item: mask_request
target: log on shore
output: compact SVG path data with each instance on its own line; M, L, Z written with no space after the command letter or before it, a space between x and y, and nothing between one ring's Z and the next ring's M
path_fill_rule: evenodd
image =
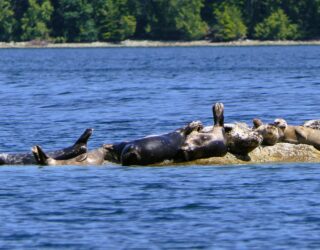
M301 144L298 145L286 143L278 143L273 146L261 146L257 148L248 154L248 156L238 156L228 153L223 157L213 157L205 159L201 159L193 161L182 163L176 165L222 165L245 164L274 163L306 162L314 163L320 161L320 151L309 145ZM163 163L163 166L169 164L167 163Z

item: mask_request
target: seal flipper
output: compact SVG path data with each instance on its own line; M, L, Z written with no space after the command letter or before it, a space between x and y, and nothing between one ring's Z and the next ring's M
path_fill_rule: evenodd
M42 150L40 146L36 145L37 146L32 147L32 152L38 164L42 165L46 165L48 164L48 160L50 157L45 154L43 150Z
M48 156L56 160L64 160L73 158L79 155L87 152L87 143L93 132L93 128L87 128L83 133L78 139L72 146L50 152L47 152ZM21 153L12 153L8 154L6 153L0 154L0 165L21 165L40 164L41 160L37 155L38 155L35 147L35 152L29 153L31 152Z
M84 132L78 139L75 143L75 145L78 144L87 144L88 139L90 138L93 132L93 129L91 128L89 128L84 131Z
M66 160L70 159L87 152L87 142L93 132L93 128L89 128L84 131L84 132L73 145L73 146L59 150L52 152L51 152L46 153L52 158L56 160Z

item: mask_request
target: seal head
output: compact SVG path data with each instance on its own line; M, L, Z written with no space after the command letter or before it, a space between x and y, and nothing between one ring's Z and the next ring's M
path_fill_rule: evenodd
M263 124L263 122L259 119L255 118L253 121L253 125L254 131L255 131L261 135L263 139L262 144L262 145L266 145L270 146L274 145L278 142L281 141L282 133L283 133L276 125L272 124Z

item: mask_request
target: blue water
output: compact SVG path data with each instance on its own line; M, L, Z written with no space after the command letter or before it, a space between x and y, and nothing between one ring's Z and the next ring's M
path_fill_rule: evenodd
M32 145L41 144L46 151L71 145L85 128L92 126L95 130L88 147L95 148L104 143L119 141L173 130L192 120L201 120L207 125L212 124L211 105L219 100L225 104L225 122L242 121L249 123L255 116L269 122L278 117L283 117L293 124L300 124L307 119L319 119L320 69L320 46L294 46L287 47L129 48L81 49L0 49L0 127L0 152L22 152L30 150ZM10 166L0 166L0 249L242 249L320 249L320 165L299 163L231 166L139 167L125 168L114 165L83 167L68 166L64 167Z

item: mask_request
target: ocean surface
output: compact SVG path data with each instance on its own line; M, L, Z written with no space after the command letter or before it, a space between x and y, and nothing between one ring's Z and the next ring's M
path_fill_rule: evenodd
M46 151L71 146L86 128L94 128L94 133L89 143L89 148L96 148L102 144L134 139L148 135L168 132L180 127L193 120L200 120L206 125L212 125L211 105L217 102L223 102L225 106L225 122L243 121L249 124L255 116L268 123L279 117L285 118L291 124L300 124L309 119L320 119L320 46L258 46L252 47L132 48L56 49L0 49L0 152L28 152L33 145L41 145ZM290 164L277 164L222 166L123 167L114 165L83 167L70 166L58 167L16 166L0 166L0 249L226 249L320 249L320 164L294 163Z

